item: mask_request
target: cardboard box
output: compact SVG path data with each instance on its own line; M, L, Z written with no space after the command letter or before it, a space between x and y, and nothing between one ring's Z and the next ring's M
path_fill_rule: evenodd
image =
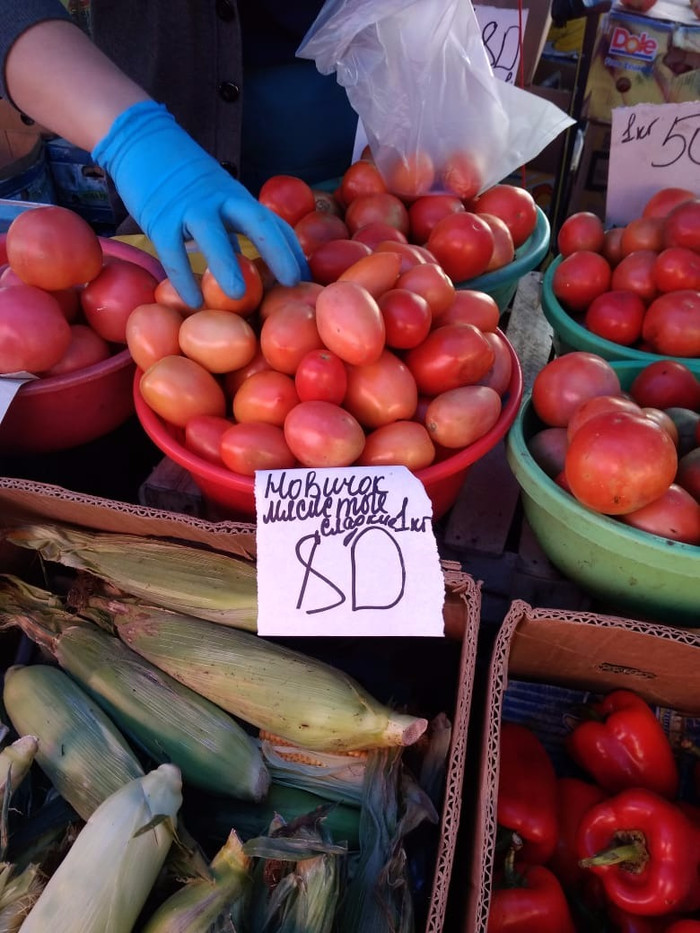
M494 865L494 846L497 825L496 810L499 770L499 741L504 698L510 679L604 693L617 688L632 689L652 705L684 712L691 715L700 713L700 679L696 676L700 657L700 632L641 622L612 616L534 608L519 599L512 603L495 640L488 675L488 684L484 701L484 715L478 786L470 804L476 816L470 858L469 888L462 930L466 933L485 933Z
M46 142L46 158L55 191L56 203L73 210L94 226L115 228L116 220L104 171L92 159L90 153L75 146L67 140L57 137Z
M588 73L582 112L582 117L596 121L610 123L612 109L622 106L632 106L639 103L675 103L700 99L700 23L696 26L676 23L618 9L614 9L600 19L596 41Z
M448 891L453 864L462 802L462 791L480 615L480 586L454 563L443 562L446 589L445 630L453 638L437 639L386 639L386 652L396 658L393 668L402 670L411 653L415 662L415 686L428 694L445 689L451 694L453 709L444 709L453 725L440 825L435 828L436 857L429 899L424 912L426 933L440 933L444 926ZM249 559L255 555L255 526L228 521L213 523L195 517L83 495L57 486L10 478L0 478L0 528L27 519L59 521L98 530L182 540ZM3 542L0 535L0 570L17 573L27 560L28 552ZM430 655L435 651L454 660L454 680L447 679L449 667L431 669L441 671L437 685L430 678ZM376 664L378 678L389 695L394 687L386 667ZM304 639L302 650L313 653L333 641ZM350 640L343 640L348 648ZM196 837L195 827L190 827Z

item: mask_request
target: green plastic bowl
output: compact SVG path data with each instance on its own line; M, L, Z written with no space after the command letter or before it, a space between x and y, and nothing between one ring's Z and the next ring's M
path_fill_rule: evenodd
M643 366L660 359L669 357L624 346L595 335L575 319L564 309L555 296L552 287L552 281L555 270L563 258L560 254L548 267L543 278L541 299L543 312L553 331L553 341L556 352L560 355L576 350L582 350L594 353L609 361L624 360L635 362ZM674 357L700 376L700 358Z
M531 235L516 251L513 261L502 268L475 278L456 284L456 288L482 291L492 296L497 303L502 314L507 309L517 289L519 280L527 273L537 268L548 252L550 241L550 226L547 216L541 208L537 205L537 221L535 229Z
M642 532L584 507L546 475L529 453L527 442L542 425L534 411L529 393L523 400L518 414L507 436L506 449L508 462L521 488L524 513L542 549L560 572L601 603L604 611L611 610L642 619L680 626L697 627L700 623L700 548ZM621 362L613 364L625 389L645 364Z

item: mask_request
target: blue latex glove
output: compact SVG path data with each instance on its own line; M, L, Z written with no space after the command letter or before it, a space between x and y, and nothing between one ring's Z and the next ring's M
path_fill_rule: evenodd
M106 136L95 147L91 155L110 175L126 207L153 244L169 278L182 298L192 307L197 307L202 299L187 257L185 241L190 238L196 242L217 282L230 297L237 298L243 295L245 287L235 253L238 247L234 232L245 234L254 244L277 280L288 286L310 277L308 266L295 234L289 225L257 201L245 187L235 180L180 127L164 106L149 100L134 104L117 117Z

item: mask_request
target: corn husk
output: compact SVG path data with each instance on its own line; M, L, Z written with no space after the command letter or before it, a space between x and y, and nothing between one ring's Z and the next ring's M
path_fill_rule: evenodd
M168 674L242 720L306 748L328 751L350 751L369 747L409 745L416 741L427 727L427 720L398 712L376 700L358 683L342 671L313 658L245 632L149 606L93 599L89 603L99 612L110 611L118 635L129 647Z
M8 799L21 783L28 773L38 750L38 740L36 736L25 734L0 751L0 801L4 801L6 794Z
M257 577L254 563L236 557L202 549L189 545L140 536L86 530L58 524L28 523L7 530L5 537L15 545L35 550L45 559L91 574L144 601L225 625L256 631L257 621Z
M213 926L232 929L237 929L246 909L252 881L249 873L250 859L244 854L242 844L235 831L231 831L224 845L214 857L211 863L211 881L197 880L189 882L168 898L154 913L143 928L143 933L209 933Z
M27 917L22 928L24 933L130 933L162 867L173 839L173 827L182 801L180 772L175 765L166 764L124 785L101 804L87 822Z
M366 759L366 755L331 753L308 750L261 733L259 741L263 758L273 780L278 784L286 785L322 795L326 799L357 806L362 802Z
M0 933L18 933L25 918L36 902L44 887L45 881L37 865L31 865L18 872L13 865L6 863L0 863Z

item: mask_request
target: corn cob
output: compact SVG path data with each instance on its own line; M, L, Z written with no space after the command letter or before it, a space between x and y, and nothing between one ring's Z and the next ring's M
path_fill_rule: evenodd
M322 795L327 799L359 806L363 796L363 785L368 752L364 750L348 754L330 753L307 750L262 732L259 737L261 751L272 778L276 783L295 787Z
M143 933L208 933L217 922L229 925L229 929L238 929L245 909L251 882L249 873L250 859L244 854L242 844L235 832L231 831L224 845L215 855L211 864L212 881L198 880L189 882L168 898L152 915L143 929Z
M176 766L165 763L144 776L129 782L107 798L93 813L44 889L22 926L22 933L130 933L164 862L172 842L175 819L182 802L180 773Z
M87 572L144 601L226 625L256 631L257 621L257 578L255 564L241 558L201 549L193 546L140 536L91 531L54 524L29 523L8 530L6 536L13 544L38 551L44 559Z
M354 680L340 670L300 653L267 641L254 635L154 607L96 600L96 605L111 609L118 636L136 652L176 679L242 720L308 748L329 751L345 751L369 747L411 745L427 728L427 720L398 712L379 702Z

